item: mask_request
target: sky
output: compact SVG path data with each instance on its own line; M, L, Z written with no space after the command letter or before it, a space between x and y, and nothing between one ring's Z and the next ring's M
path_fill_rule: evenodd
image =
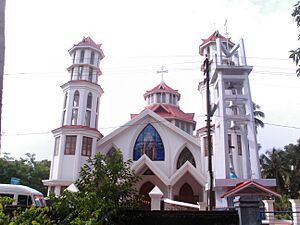
M118 0L42 0L8 0L6 4L6 46L4 86L3 93L2 138L1 154L5 152L16 158L25 157L25 153L35 154L38 160L51 159L53 153L54 139L51 131L59 127L62 115L63 93L60 86L68 81L70 77L66 69L71 65L71 58L68 53L69 49L88 35L97 43L101 43L105 58L99 63L103 74L98 81L104 91L100 101L99 131L106 135L129 121L131 113L139 113L145 106L143 94L158 84L162 78L156 72L163 64L169 73L164 76L165 83L181 93L180 107L185 112L193 112L198 123L204 120L200 93L197 90L198 84L204 77L199 68L204 60L198 53L199 45L216 30L225 33L225 20L227 20L227 30L232 41L236 43L240 38L244 39L247 61L253 68L250 78L251 93L253 101L260 105L265 115L265 128L258 131L258 141L262 146L262 152L275 148L283 148L286 144L295 143L300 137L300 99L298 95L300 88L300 77L296 77L294 63L288 58L290 50L297 48L300 44L297 40L299 31L291 15L295 1L287 0L184 0L153 0L149 1L137 0L122 1Z

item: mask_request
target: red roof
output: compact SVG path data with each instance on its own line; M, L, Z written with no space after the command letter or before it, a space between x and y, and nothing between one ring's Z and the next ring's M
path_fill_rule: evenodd
M83 37L82 41L77 44L74 45L74 47L81 46L90 46L95 48L99 50L102 50L100 49L101 45L102 44L97 44L89 37Z
M206 39L202 39L202 43L199 47L199 51L202 56L202 48L208 44L208 43L212 42L216 42L216 39L219 38L220 38L220 40L224 42L227 41L227 38L223 36L218 32L220 31L216 31ZM231 45L233 45L235 44L230 41L230 37L228 40Z
M252 180L250 180L240 184L234 188L223 195L222 198L226 197L235 196L244 196L248 195L263 196L274 196L281 197L281 195L256 182Z
M163 82L161 82L161 83L149 91L146 91L145 95L144 93L144 98L149 95L154 93L165 92L171 93L176 95L180 97L180 93L179 95L178 90L175 90L170 87Z
M145 107L147 108L158 114L160 116L164 118L171 118L178 119L186 121L193 123L197 123L194 120L194 113L185 113L177 106L175 106L167 104L156 104Z
M206 39L202 39L202 45L201 43L200 47L205 44L209 42L215 42L217 38L219 38L223 41L224 41L228 40L217 31L216 31Z

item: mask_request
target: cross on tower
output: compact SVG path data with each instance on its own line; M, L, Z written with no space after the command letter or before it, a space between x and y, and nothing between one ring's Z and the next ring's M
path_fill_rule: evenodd
M164 83L163 75L164 73L168 73L168 70L164 70L164 66L161 66L161 70L156 72L159 74L161 74L161 83Z
M227 28L227 19L226 17L224 25L225 29L226 40L227 44L227 50L229 50L228 42L229 40L228 36L229 34L227 30L228 26Z

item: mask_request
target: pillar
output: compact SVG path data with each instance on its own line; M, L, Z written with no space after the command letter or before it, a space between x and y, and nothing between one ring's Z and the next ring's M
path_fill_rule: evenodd
M239 224L242 225L261 225L260 206L260 198L255 196L241 196L235 203L234 201L234 205L237 209L239 214Z
M265 212L266 220L269 221L273 221L274 219L274 205L273 205L275 200L261 200L263 201L266 213Z
M292 206L293 220L293 224L298 225L300 224L300 214L297 212L300 212L300 199L289 199L289 202L290 200Z
M151 211L156 210L160 210L161 208L161 199L163 195L163 193L156 185L151 191L149 194L149 195L151 199Z

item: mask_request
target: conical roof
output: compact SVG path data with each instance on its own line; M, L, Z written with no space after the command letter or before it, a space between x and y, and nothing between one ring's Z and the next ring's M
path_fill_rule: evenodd
M162 92L174 94L179 97L178 101L180 98L180 93L179 95L178 90L175 90L170 87L163 82L161 82L161 83L145 93L144 96L145 99L148 95L156 93L162 93Z

